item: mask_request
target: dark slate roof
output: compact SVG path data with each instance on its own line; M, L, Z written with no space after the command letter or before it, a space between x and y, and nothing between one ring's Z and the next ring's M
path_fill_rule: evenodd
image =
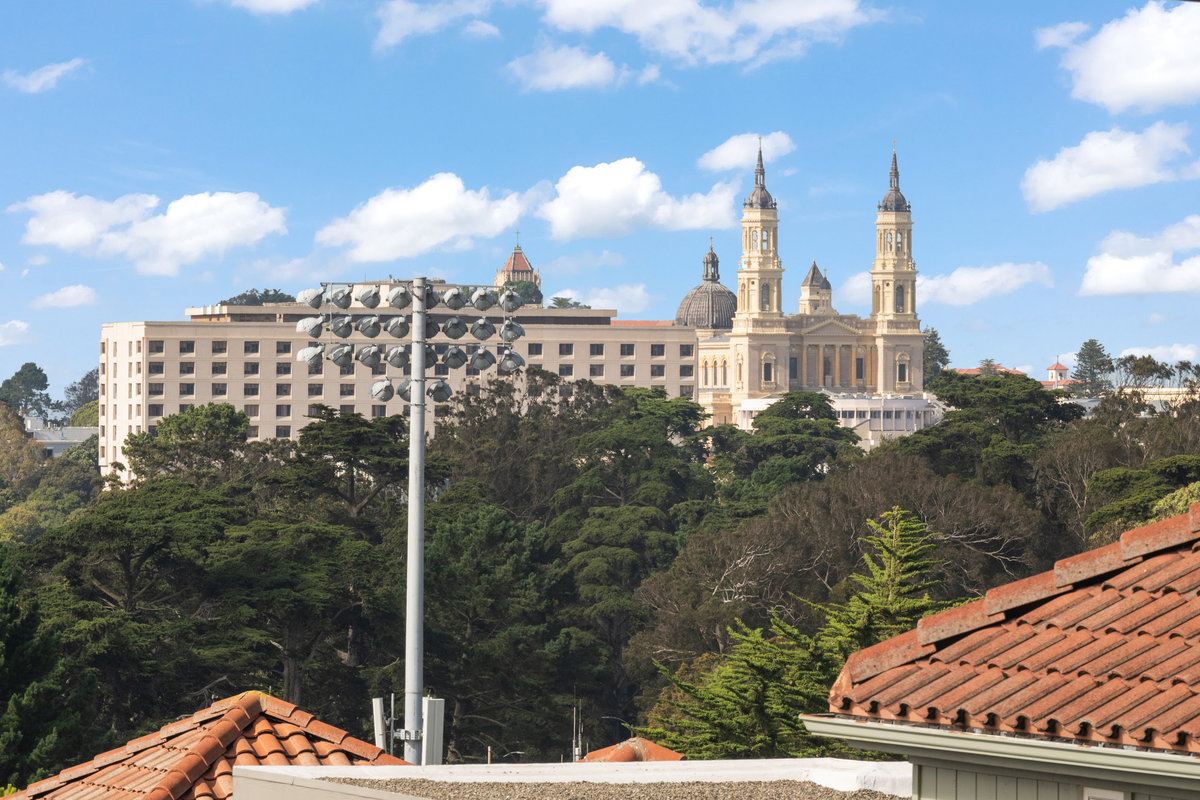
M726 287L719 283L719 260L710 243L710 249L704 258L703 281L687 293L678 308L674 324L709 329L728 329L732 327L732 321L737 305L736 295Z
M899 212L908 212L912 209L899 188L899 179L896 153L893 152L889 181L889 190L880 203L878 207L880 211Z

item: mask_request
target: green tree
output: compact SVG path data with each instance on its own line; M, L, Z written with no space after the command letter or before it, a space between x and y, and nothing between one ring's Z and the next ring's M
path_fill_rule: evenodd
M54 410L54 405L46 392L48 380L43 370L35 362L26 362L10 377L0 384L0 401L6 404L15 412L35 415L45 418Z
M123 448L130 469L139 482L166 477L177 478L205 488L261 476L270 467L278 464L281 457L290 451L291 443L286 441L246 442L249 419L243 412L226 403L211 403L192 407L182 412L164 417L154 431L128 435Z
M99 423L99 407L98 400L93 400L85 403L75 410L69 418L68 425L72 427L97 427Z
M937 376L950 362L949 352L942 342L937 329L930 326L923 330L924 337L923 342L923 375L926 382Z
M1155 507L1158 502L1171 493L1200 480L1200 455L1179 455L1150 461L1143 469L1117 467L1096 472L1093 479L1096 492L1106 502L1089 515L1085 524L1088 532L1102 531L1111 535L1119 533L1123 530L1152 520L1155 516Z
M0 544L0 782L23 786L62 767L78 747L80 716L74 696L84 682L74 675L61 656L58 636L42 627L37 603L24 594L21 572L11 564L6 546Z
M99 379L98 368L93 368L82 376L79 380L67 386L64 395L63 410L68 414L74 414L86 405L90 403L94 404L98 402L99 392Z
M44 448L26 434L24 422L18 414L6 404L0 404L0 510L6 509L23 498L33 486L46 459Z
M1073 385L1072 391L1076 396L1093 398L1112 390L1112 384L1109 377L1114 368L1113 361L1099 341L1093 338L1085 341L1076 353L1076 364L1071 374L1071 378L1078 383Z
M931 599L928 592L937 585L927 577L935 562L931 555L937 546L935 538L912 513L894 506L878 520L866 520L873 533L863 539L868 548L863 557L864 570L860 570L850 577L857 589L847 603L825 605L826 623L817 636L821 648L836 655L839 670L851 653L911 630L920 618L945 607L944 603Z
M503 510L485 503L475 487L467 491L461 484L431 505L426 548L426 634L427 672L431 691L447 700L446 743L450 761L483 761L490 746L497 754L519 750L526 760L546 760L560 750L570 731L564 728L576 668L587 664L574 659L573 637L564 629L557 610L565 592L563 568L540 523L519 523Z
M995 360L990 358L984 358L979 363L979 375L984 376L995 376L1000 374L999 366Z
M295 296L276 289L264 289L260 290L252 288L223 301L218 305L259 306L269 303L291 303L296 301Z
M92 504L97 496L100 479L97 461L97 437L93 436L68 450L57 458L50 460L36 475L37 485L21 500L0 514L0 540L30 542L45 532L64 524L74 513Z
M586 305L572 298L559 296L551 298L551 307L561 309L587 309L592 307L590 305Z
M372 615L387 610L383 589L388 585L381 553L344 527L318 523L258 519L227 531L210 549L212 564L208 580L208 595L219 599L221 625L229 646L243 656L257 653L259 665L273 660L279 667L269 670L257 669L271 685L281 685L283 699L301 705L307 695L322 689L307 677L317 660L333 661L345 670L361 664L362 629L369 627ZM337 654L335 644L346 645L346 630L361 629L349 651Z
M531 281L507 281L504 285L505 288L511 289L519 295L527 306L541 307L543 303L543 295L537 284Z
M188 694L221 678L238 663L240 650L216 624L215 601L204 590L208 551L228 527L241 522L241 511L231 499L181 482L159 480L126 490L108 491L97 504L59 528L41 536L30 546L28 557L44 576L37 593L47 624L62 634L63 650L81 679L94 681L97 689L88 696L85 738L91 748L120 742L163 720L194 710L196 703Z

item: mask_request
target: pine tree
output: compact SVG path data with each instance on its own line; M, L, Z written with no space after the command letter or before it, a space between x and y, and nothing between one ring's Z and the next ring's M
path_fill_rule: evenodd
M1113 360L1098 341L1094 338L1084 341L1076 355L1076 365L1070 377L1078 383L1073 387L1075 395L1083 397L1096 397L1113 389L1109 376L1113 370Z
M921 617L943 608L945 604L929 598L928 591L935 583L924 579L935 562L927 557L937 545L923 523L908 511L895 507L881 515L880 521L866 520L874 533L863 538L870 550L864 555L865 572L859 571L850 577L859 589L846 604L825 606L826 623L816 637L820 646L843 663L851 653L905 632L913 628Z
M926 383L947 367L950 361L949 352L940 339L938 331L932 327L928 327L923 330L924 337L923 344L923 374Z

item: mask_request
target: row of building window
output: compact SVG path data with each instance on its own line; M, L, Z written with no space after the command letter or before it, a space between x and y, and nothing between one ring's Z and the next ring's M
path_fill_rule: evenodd
M605 378L605 369L603 364L590 364L588 378ZM652 364L649 366L651 378L665 378L665 364ZM621 378L635 378L635 365L619 365L619 374ZM560 364L557 369L558 375L562 377L574 377L574 367L570 364ZM694 368L692 364L679 365L679 378L691 378L694 374Z
M605 343L590 343L589 348L589 357L603 357L605 353ZM619 353L621 357L632 357L636 355L635 344L629 343L619 344ZM559 343L558 348L558 356L563 357L570 357L574 355L574 343ZM527 354L534 357L543 355L543 343L532 342L527 345ZM666 344L650 344L650 357L665 357ZM694 344L680 344L679 349L681 359L693 357Z
M148 345L148 354L159 355L166 353L165 340L149 340ZM196 342L192 340L180 340L178 346L180 355L194 355L196 351ZM260 341L248 340L243 342L243 355L260 355ZM228 342L223 339L210 342L212 355L222 355L228 353ZM289 355L292 351L292 341L275 341L275 355ZM619 345L620 357L632 357L636 355L636 345L632 343L623 343ZM605 343L591 343L589 347L589 357L602 357L605 353ZM650 344L650 357L665 357L666 344ZM574 343L559 343L558 348L559 356L572 356L574 352ZM680 344L679 349L680 358L689 358L693 356L694 344ZM539 356L543 353L543 343L529 343L528 355ZM106 342L101 341L101 355L106 353ZM140 340L137 344L138 353L142 352Z

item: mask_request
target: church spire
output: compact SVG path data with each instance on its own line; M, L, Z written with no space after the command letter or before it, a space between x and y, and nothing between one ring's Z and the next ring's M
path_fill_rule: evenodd
M758 150L756 170L755 171L755 185L765 187L765 171L762 153L762 144L760 136Z
M899 175L898 170L897 157L894 144L893 156L889 178L889 187L893 190L899 191Z

